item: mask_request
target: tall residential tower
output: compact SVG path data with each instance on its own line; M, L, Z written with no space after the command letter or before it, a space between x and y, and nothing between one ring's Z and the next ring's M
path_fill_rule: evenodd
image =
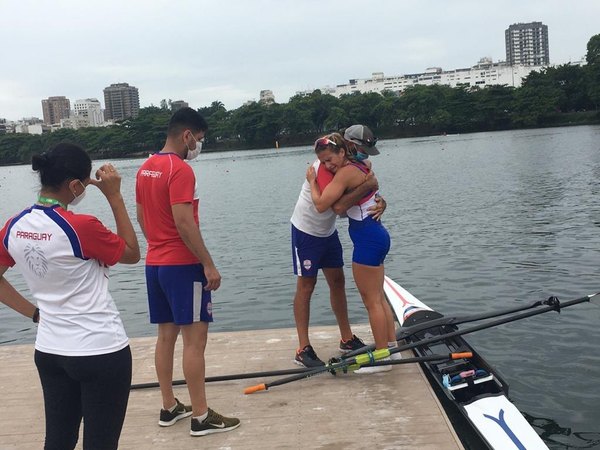
M529 23L519 23L511 25L505 31L506 61L508 65L542 66L550 64L549 53L548 27L540 22L531 22Z
M134 118L138 116L140 107L139 104L139 95L137 87L129 86L129 83L118 83L116 84L112 84L104 89L105 109L105 119L117 121L132 117Z
M65 96L54 96L42 100L43 118L44 123L48 125L56 124L60 123L61 119L65 119L69 118L70 112L70 102Z

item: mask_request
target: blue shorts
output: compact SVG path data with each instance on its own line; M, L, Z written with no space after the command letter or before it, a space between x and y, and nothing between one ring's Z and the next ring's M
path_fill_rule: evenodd
M203 267L200 263L189 265L157 266L146 265L146 279L150 319L150 323L173 323L177 325L186 325L196 322L213 322L212 311L211 292L203 289L206 283Z
M361 221L349 219L349 233L354 246L352 262L370 266L378 266L382 265L390 248L391 240L388 232L380 221L373 220L370 216Z
M294 274L299 276L312 277L316 277L319 269L328 268L339 268L343 267L342 247L339 238L337 230L328 237L316 237L299 230L292 224L291 234Z

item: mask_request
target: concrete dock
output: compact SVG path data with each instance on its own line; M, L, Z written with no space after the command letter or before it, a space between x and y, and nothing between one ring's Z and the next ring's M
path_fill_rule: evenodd
M240 418L242 426L230 432L196 437L189 436L189 420L185 419L168 428L161 428L157 424L161 400L158 388L132 390L119 449L286 449L309 448L334 450L371 448L384 449L454 450L463 448L436 397L417 364L396 365L390 372L368 375L347 374L334 377L329 374L294 382L250 395L243 395L243 388L276 379L252 379L207 383L207 396L211 407L221 414ZM0 346L0 396L2 403L0 418L0 450L26 450L44 448L44 409L40 383L34 363L32 345ZM297 341L295 328L219 333L210 332L206 354L207 376L223 375L296 368L292 360ZM156 382L154 367L154 338L130 339L134 362L132 383ZM339 355L337 349L339 335L336 327L313 327L311 331L311 341L322 360ZM180 338L177 348L174 379L182 379ZM367 324L353 327L356 334L367 340L372 340ZM189 399L186 386L177 386L174 391L179 399L187 403ZM405 352L404 357L412 356L410 352ZM81 438L77 448L82 449Z

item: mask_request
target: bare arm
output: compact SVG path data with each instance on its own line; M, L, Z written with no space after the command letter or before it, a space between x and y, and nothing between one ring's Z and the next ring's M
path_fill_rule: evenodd
M332 206L332 208L335 213L342 216L349 208L356 204L366 195L370 192L378 189L378 182L373 172L369 172L364 182L352 190L346 193L337 201Z
M132 224L126 209L120 190L121 178L115 168L110 164L106 164L96 171L96 180L91 179L90 183L98 187L105 196L112 210L117 229L117 235L121 237L125 242L125 250L118 262L128 264L136 264L140 259L140 251L138 241Z
M204 272L207 280L206 290L214 290L218 289L221 283L221 278L220 274L216 268L211 256L205 245L199 228L194 219L193 212L193 207L191 203L172 204L173 218L179 234L185 244L192 253L197 257L204 268Z
M314 204L317 211L321 213L325 211L341 198L346 190L349 186L347 184L348 180L346 176L342 176L340 169L333 179L321 193L321 191L316 180L316 173L314 167L308 167L307 176L307 181L309 182L311 190L311 196Z
M4 277L4 273L8 270L8 266L0 266L0 301L7 306L19 313L29 318L32 318L36 310L36 306L25 298L17 291L14 288Z

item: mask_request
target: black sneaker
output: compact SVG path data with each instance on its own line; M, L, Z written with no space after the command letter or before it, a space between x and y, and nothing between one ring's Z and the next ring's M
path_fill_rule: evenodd
M351 339L346 341L340 340L340 347L339 345L340 352L345 353L352 351L358 350L366 346L366 345L361 339L354 335L353 335Z
M184 418L188 417L192 414L192 410L191 406L186 405L182 404L176 397L176 407L173 412L161 408L159 422L158 421L159 426L166 427L174 425L178 421Z
M302 349L297 349L295 357L294 362L299 365L309 368L324 366L326 364L321 360L320 360L311 345L307 345Z
M191 423L190 436L201 436L214 433L226 432L237 428L240 424L240 419L225 417L208 408L208 415L202 422L195 418L192 418Z

